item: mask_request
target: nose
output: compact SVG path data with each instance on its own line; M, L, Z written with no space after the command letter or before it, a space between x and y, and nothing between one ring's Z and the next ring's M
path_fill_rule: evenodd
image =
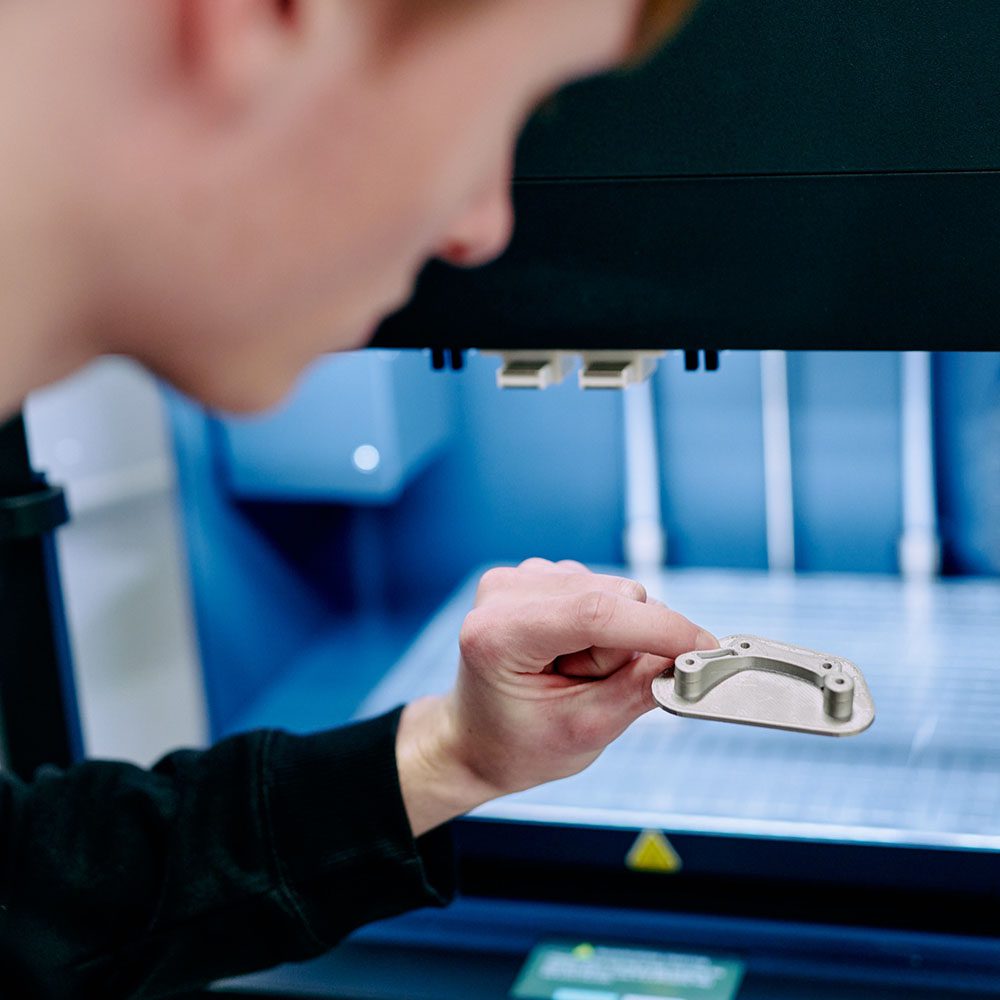
M510 192L510 182L506 177L502 183L494 185L491 190L466 209L454 222L438 249L437 256L451 264L464 267L476 267L487 263L501 255L509 244L513 233L514 215Z

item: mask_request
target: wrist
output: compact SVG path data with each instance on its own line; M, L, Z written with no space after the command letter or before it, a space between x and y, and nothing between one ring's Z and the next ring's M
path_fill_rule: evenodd
M433 696L418 700L406 706L400 719L396 747L397 766L403 799L414 837L418 837L432 829L500 795L500 791L481 778L465 760L461 751L462 741L449 697Z

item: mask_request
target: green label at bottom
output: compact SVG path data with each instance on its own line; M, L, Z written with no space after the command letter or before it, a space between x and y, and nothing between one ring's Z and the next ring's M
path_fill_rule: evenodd
M511 992L511 996L523 1000L734 1000L743 976L744 966L740 961L692 954L581 943L542 943L534 949Z

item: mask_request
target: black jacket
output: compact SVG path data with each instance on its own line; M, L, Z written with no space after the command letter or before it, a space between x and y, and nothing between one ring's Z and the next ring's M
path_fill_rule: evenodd
M0 998L158 998L220 978L319 955L362 924L429 904L444 905L452 892L447 830L414 842L402 802L394 755L399 710L378 719L306 738L270 730L231 738L208 750L174 752L149 772L127 764L84 762L64 772L43 768L30 784L0 773Z

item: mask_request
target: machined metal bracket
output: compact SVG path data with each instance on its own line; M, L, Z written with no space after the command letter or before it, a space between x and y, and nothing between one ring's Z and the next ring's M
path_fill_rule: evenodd
M653 374L664 351L621 351L606 350L584 352L580 355L579 386L584 389L622 389L644 382ZM515 388L544 389L562 383L575 365L579 352L565 351L521 350L517 351L498 352L502 362L496 374L497 385L503 389Z
M690 652L677 657L673 668L653 680L653 694L659 706L675 715L832 736L853 736L865 731L875 719L874 703L863 674L855 664L842 658L754 636L738 635L724 638L718 650Z
M557 351L515 351L501 353L502 362L496 376L498 388L508 389L512 388L543 389L560 384L572 370L573 358L572 353Z
M655 371L664 351L633 351L629 352L597 351L582 354L582 365L578 374L579 386L584 389L622 389L645 382Z

